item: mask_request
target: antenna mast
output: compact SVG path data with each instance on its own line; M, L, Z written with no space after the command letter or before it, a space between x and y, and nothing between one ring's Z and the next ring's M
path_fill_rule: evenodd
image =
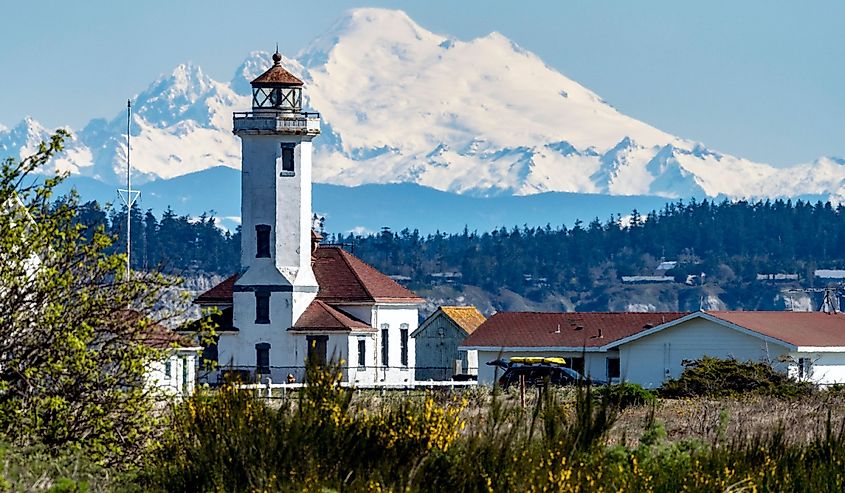
M140 195L140 191L133 191L131 185L130 141L131 109L131 100L127 100L127 125L126 142L127 146L126 153L126 177L127 189L118 189L119 195L123 203L127 206L126 233L127 233L126 246L127 266L126 264L127 281L130 277L131 273L131 212L132 206Z

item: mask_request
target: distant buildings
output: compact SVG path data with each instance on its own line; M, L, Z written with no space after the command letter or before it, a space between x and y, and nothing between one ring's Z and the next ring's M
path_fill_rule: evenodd
M840 281L845 281L845 270L835 269L816 269L814 272L814 276L821 279L835 280Z

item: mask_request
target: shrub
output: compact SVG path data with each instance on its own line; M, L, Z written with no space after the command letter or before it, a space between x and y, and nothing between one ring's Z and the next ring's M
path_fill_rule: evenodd
M762 362L743 362L733 359L721 359L705 357L697 360L684 363L684 370L679 378L667 380L659 390L659 396L672 398L702 396L707 397L732 397L744 394L753 394L778 397L795 397L809 395L816 389L811 382L800 382L775 369L769 364Z
M641 385L633 383L621 383L597 388L595 391L600 397L606 400L611 404L616 406L620 409L624 409L628 407L642 405L654 402L656 398L656 393L651 390L643 388Z

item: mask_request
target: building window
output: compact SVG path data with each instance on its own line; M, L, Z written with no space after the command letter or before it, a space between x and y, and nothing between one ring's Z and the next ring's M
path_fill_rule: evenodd
M381 339L382 367L389 367L389 324L381 324Z
M183 395L188 395L190 388L189 384L190 374L189 361L187 357L183 357L181 360L182 368L182 391Z
M270 374L270 343L259 343L255 345L256 351L256 372L259 374Z
M573 370L583 375L584 373L584 357L565 357L566 365Z
M219 335L213 337L213 340L203 347L201 359L201 367L205 370L213 370L217 365L219 357L218 345Z
M270 292L255 292L256 306L256 317L255 324L269 324L270 322L269 310L270 302Z
M284 143L281 144L282 160L282 174L286 176L290 176L295 173L294 160L294 154L295 144Z
M307 336L306 340L308 347L308 363L309 365L313 364L319 366L326 366L327 360L327 348L328 336L324 335L320 335L318 336Z
M401 345L400 360L401 365L407 367L408 365L408 342L409 344L408 336L409 338L408 324L401 324L400 329L400 341Z
M269 225L255 225L256 233L256 258L270 258L270 233L271 229Z
M607 358L607 378L608 380L620 378L620 358Z
M358 366L362 368L366 366L366 338L358 338Z
M172 376L172 363L170 359L169 359L165 362L164 367L164 375L166 379L170 379Z
M812 374L812 362L811 358L802 357L798 359L798 380L806 380L811 378Z

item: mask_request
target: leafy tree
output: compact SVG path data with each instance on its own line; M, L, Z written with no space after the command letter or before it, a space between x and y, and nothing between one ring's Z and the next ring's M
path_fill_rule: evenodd
M80 206L73 195L54 203L53 190L65 176L36 179L33 173L61 149L67 133L59 129L47 144L43 142L35 154L23 160L6 159L0 168L0 364L0 432L17 445L39 444L55 450L81 450L97 461L108 463L133 461L156 429L155 390L145 382L148 362L162 356L162 349L154 349L162 336L147 316L171 282L158 273L134 272L127 278L124 255L113 254L112 239L101 227L88 227L85 222L96 224L103 214L98 207Z

